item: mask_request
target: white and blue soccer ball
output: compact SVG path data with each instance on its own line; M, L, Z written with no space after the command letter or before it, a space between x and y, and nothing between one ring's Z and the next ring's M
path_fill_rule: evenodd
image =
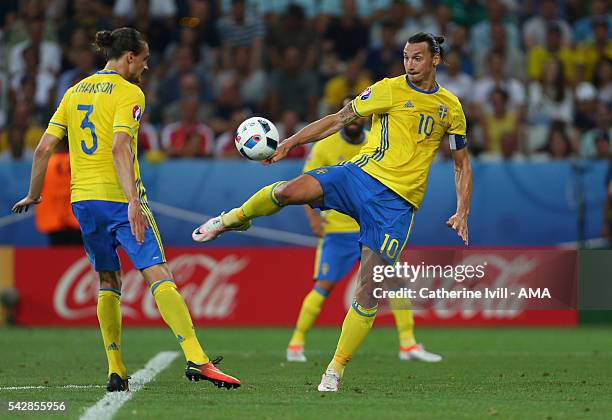
M277 129L272 122L262 117L251 117L240 124L237 130L235 140L235 144L239 152L248 159L260 161L270 158L276 150L279 142L279 134Z

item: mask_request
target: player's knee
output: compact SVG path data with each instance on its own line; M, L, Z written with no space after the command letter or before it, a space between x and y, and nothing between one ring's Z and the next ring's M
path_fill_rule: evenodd
M100 284L100 288L108 288L117 290L121 290L122 284L120 276L118 272L99 272Z
M296 195L298 192L294 187L292 182L286 182L281 184L272 191L276 200L282 205L294 204L296 200Z
M315 287L319 289L320 289L328 294L332 291L335 285L335 283L328 281L319 280L315 282Z

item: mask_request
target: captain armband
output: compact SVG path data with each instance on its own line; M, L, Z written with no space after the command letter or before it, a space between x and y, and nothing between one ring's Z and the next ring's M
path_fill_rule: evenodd
M450 134L449 137L450 150L459 150L465 148L467 145L467 141L466 136L462 135L454 134Z

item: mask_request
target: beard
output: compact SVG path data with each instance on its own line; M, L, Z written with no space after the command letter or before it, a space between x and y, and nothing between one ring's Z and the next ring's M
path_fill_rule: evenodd
M358 139L361 134L362 130L362 126L358 124L350 124L344 128L344 131L347 135L348 136L353 139Z

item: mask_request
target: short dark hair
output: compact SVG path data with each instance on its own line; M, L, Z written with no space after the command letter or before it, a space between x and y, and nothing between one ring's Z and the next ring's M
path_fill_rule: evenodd
M145 41L140 32L135 29L126 27L122 27L111 31L107 30L97 31L95 38L95 44L99 51L103 52L107 60L120 58L124 53L130 51L138 54L143 50Z
M432 55L438 54L441 56L443 55L443 51L441 47L445 40L445 38L441 36L436 36L430 33L420 32L413 35L408 39L408 43L412 44L424 42L428 44L428 48Z

